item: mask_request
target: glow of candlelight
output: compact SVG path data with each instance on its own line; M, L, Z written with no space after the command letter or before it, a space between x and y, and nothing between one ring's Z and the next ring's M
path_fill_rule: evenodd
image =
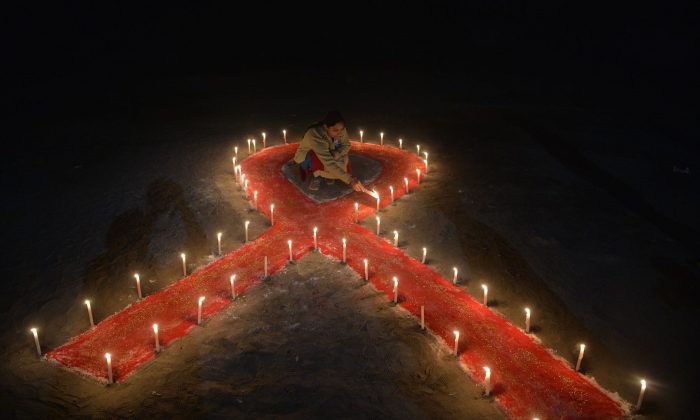
M489 367L484 366L483 368L485 372L485 376L483 384L484 386L485 395L489 397L491 390L491 371Z
M231 295L232 299L234 299L236 298L235 291L235 284L236 274L234 274L230 276Z
M394 235L394 246L397 247L398 247L398 242L399 234L397 230L395 230L393 231Z
M404 177L404 181L406 194L410 193L409 192L409 187L408 178L406 177Z
M580 349L576 365L575 370L578 371L580 370L581 365L584 354L585 348L586 347L585 344L580 344Z
M359 206L358 202L356 202L354 203L355 213L355 223L358 223L359 219Z
M247 139L248 149L248 154L251 154L251 139L249 138Z
M373 194L376 199L376 210L378 213L380 205L380 200L379 193L374 190L373 189Z
M204 296L200 296L198 302L198 313L197 324L200 325L201 325L202 315L202 308L205 298Z
M250 139L252 140L253 150L254 155L257 151L256 146L256 139L252 138L254 139Z
M453 267L454 276L453 277L453 284L457 284L458 276L458 271L457 267Z
M364 134L363 130L360 130L360 138L362 144L363 142L363 134Z
M247 193L249 180L247 179L245 179L244 184L244 191L246 196L248 195Z
M425 167L425 172L427 175L428 171L428 161L427 159L423 159L423 160Z
M483 290L483 302L484 306L488 306L488 286L484 284L481 285L481 286Z
M286 129L284 129L282 130L283 134L284 143L287 144L287 133Z
M250 222L246 220L244 224L245 230L245 242L248 242L249 239L248 230Z
M378 216L376 216L376 234L379 235L380 233L380 217Z
M236 157L232 157L232 161L234 172L235 174L236 168Z
M458 354L458 345L460 334L460 332L456 330L454 331L453 332L455 337L453 353L456 357Z
M238 146L234 146L234 152L236 159L238 156Z
M418 144L416 145L417 149L417 155L420 156L420 144Z
M256 189L254 192L254 209L257 209L258 207L258 192Z
M30 330L33 335L34 340L36 349L38 356L41 356L42 354L40 344L39 342L37 328L31 328Z
M399 146L401 150L403 148L402 145L403 142L401 138L399 138Z
M112 368L111 357L110 353L105 353L105 357L107 365L108 375L108 382L109 384L113 383L113 373Z
M182 266L183 272L183 276L187 276L186 260L186 256L185 253L181 253Z
M154 336L155 342L155 350L156 352L160 352L160 346L158 332L158 326L155 322L153 325Z
M291 239L286 242L288 242L289 254L289 260L290 262L293 261L292 248L292 241Z
M383 145L384 132L380 132L380 145Z
M643 400L647 384L645 379L641 379L640 384L640 390L638 398L636 405L636 410L640 410Z
M528 333L530 332L530 325L531 311L530 309L526 307L525 310L526 317L525 318L525 332Z
M95 326L92 312L91 308L91 304L90 300L85 300L84 302L87 308L88 313L89 317L89 322L90 320L91 327L93 327Z
M421 184L420 183L420 177L421 173L419 168L416 168L417 181L417 185Z
M390 202L393 202L394 200L394 191L393 186L389 186L390 194Z
M345 263L346 263L346 244L346 238L342 238L343 252L342 256L343 254L342 262Z
M393 282L394 286L393 290L394 294L394 302L395 304L398 303L398 279L397 277L393 277Z
M222 237L222 232L218 232L217 235L218 253L220 255L222 255L221 241Z
M140 277L138 273L134 274L134 275L136 282L138 298L142 300L142 296L140 284Z
M368 281L368 260L366 259L363 260L364 264L364 267L365 281Z
M271 225L274 225L274 204L271 204L270 207L270 213L271 221Z
M263 140L263 148L267 147L266 146L266 133L264 132L260 133L262 134Z
M313 229L314 250L318 251L317 237L317 233L318 229L319 228L315 227Z

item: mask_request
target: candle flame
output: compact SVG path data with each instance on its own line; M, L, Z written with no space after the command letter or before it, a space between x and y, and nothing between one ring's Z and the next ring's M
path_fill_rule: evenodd
M641 389L644 390L646 389L647 385L646 381L647 380L643 379L639 382L641 383Z
M30 330L36 337L37 333L37 328L31 328Z
M138 273L136 273L135 272L134 277L138 282L140 279L140 277Z
M317 226L316 228L315 226L313 229L314 234L316 234L318 230Z
M342 238L343 245L345 246L346 244L346 238Z
M200 306L205 299L204 295L203 297L202 295L199 299L198 303L199 303Z
M158 325L154 323L153 325L153 329L156 334L158 333Z
M397 288L398 286L398 281L397 277L393 277L394 288Z
M527 316L530 316L531 312L529 308L525 308L525 312Z
M88 306L90 306L90 300L85 300L84 303Z
M380 197L378 192L376 190L372 190L370 194L372 196L376 199L379 200Z
M580 344L580 351L582 352L584 351L586 346L584 345L586 344Z
M180 255L183 260L184 261L186 257L185 253L181 253L181 255Z
M235 280L236 276L236 275L234 274L235 275L231 275L230 278L230 282L232 285Z
M457 339L459 337L460 333L460 332L456 330L454 331L453 332L453 333Z
M481 285L481 286L485 293L488 291L488 287L484 284Z
M485 372L485 377L486 379L490 378L491 372L490 368L486 366L483 367L483 368Z
M111 357L110 353L105 353L105 357L108 362L111 362Z
M219 232L217 234L218 239L221 239L222 238L222 234L223 233Z
M249 227L250 221L245 221L245 226L247 229L248 225Z

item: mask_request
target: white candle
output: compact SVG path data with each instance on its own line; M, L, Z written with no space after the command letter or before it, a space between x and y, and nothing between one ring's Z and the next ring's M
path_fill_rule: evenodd
M355 223L358 223L359 219L359 206L358 202L356 202L354 203L355 211Z
M289 260L290 262L293 261L292 248L292 239L288 240L289 256Z
M248 154L251 154L251 139L249 138L247 139L248 149Z
M266 146L266 133L264 132L262 132L263 142L263 148L267 147Z
M453 267L453 273L454 271L453 280L453 284L456 284L458 279L458 271L457 267Z
M416 168L417 180L417 185L421 184L420 183L420 177L421 173L419 168Z
M205 296L201 296L198 301L198 313L197 324L199 325L201 324L202 314L202 309L203 301L205 300Z
M398 303L398 281L397 277L393 277L393 281L394 287L393 292L394 290L394 302L395 304Z
M153 326L154 335L155 341L155 350L156 352L160 352L160 346L158 332L158 325L154 323Z
M408 178L406 177L404 177L404 181L406 194L410 193L409 192L409 187Z
M456 331L453 331L455 337L453 353L456 357L458 354L458 344L459 340L460 332L455 330Z
M400 149L402 149L402 140L400 137L398 141L400 142L399 143Z
M140 278L138 273L134 274L134 275L136 282L138 298L142 300L142 296L140 284Z
M420 156L420 144L418 144L416 145L417 149L417 155Z
M233 168L234 170L234 175L236 172L236 157L232 157Z
M641 385L636 407L637 410L640 410L643 400L646 388L646 382L643 378L640 382Z
M384 133L382 132L380 132L380 145L384 145L383 144Z
M530 309L526 307L525 310L526 317L525 318L525 332L528 333L530 332L530 323L531 313Z
M287 134L286 129L284 129L282 130L283 134L284 143L287 144Z
M85 300L85 304L87 307L88 314L89 316L89 320L92 328L93 327L95 326L92 312L90 300Z
M481 286L483 290L483 302L484 306L488 306L488 289L487 285L483 284Z
M342 238L343 251L343 255L342 262L345 263L346 263L346 238Z
M111 361L111 357L110 353L106 353L105 356L107 365L108 375L108 382L109 384L113 383L113 374Z
M270 208L271 225L274 225L274 204L272 204L271 203Z
M421 263L425 264L427 253L427 249L428 248L424 247L421 249L423 250L422 259Z
M421 305L421 329L424 330L425 330L425 318L424 307L425 306Z
M267 256L264 256L264 278L267 278L268 276L268 260Z
M363 260L364 264L364 267L365 281L368 281L368 260L366 259Z
M362 144L363 142L363 132L364 134L363 130L360 130L360 138Z
M313 231L314 249L315 250L317 251L318 249L317 238L317 234L318 228L316 227L314 227Z
M484 386L485 395L489 397L491 390L491 371L489 367L484 366L483 368L485 372L485 376L483 384Z
M245 182L246 174L245 174L241 172L240 178L240 182L242 185L246 183ZM244 189L244 195L246 192L244 187Z
M578 371L580 370L581 365L584 354L585 348L585 344L580 344L580 349L576 365L575 370Z
M254 190L253 199L254 197L253 204L253 208L256 209L258 208L258 191L256 190Z
M399 234L397 230L395 230L393 231L394 235L394 246L398 247L398 242Z
M376 234L379 235L380 233L380 217L378 216L376 216Z
M423 159L423 160L425 167L425 172L427 175L428 171L428 161L427 159Z
M377 193L374 189L373 191L376 196L376 209L377 213L379 211L380 203L380 198L379 193Z
M222 237L222 233L220 232L218 232L217 235L218 253L220 255L222 255L221 241Z
M254 155L257 151L256 146L256 141L253 137L252 141L253 149L253 150Z
M428 152L424 151L423 154L424 155L426 160L428 159Z
M234 274L230 276L231 295L232 299L235 299L235 283L236 275Z
M250 221L245 221L244 225L245 229L245 242L248 242L249 238L248 232L248 228L250 223Z
M393 186L389 186L390 194L390 203L394 201L394 191Z
M36 349L38 356L41 356L42 354L40 345L38 337L38 333L36 328L31 328L30 331L32 332L34 339Z
M248 194L247 191L248 189L248 183L249 183L248 179L245 179L244 184L244 193L247 198Z
M235 156L237 159L238 155L238 146L235 146L234 149Z
M185 253L181 253L182 267L183 272L183 276L187 276L186 260L186 256Z

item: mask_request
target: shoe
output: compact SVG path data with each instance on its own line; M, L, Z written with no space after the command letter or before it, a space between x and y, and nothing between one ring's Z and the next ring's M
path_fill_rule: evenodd
M326 184L329 185L333 185L335 183L335 179L328 179L327 177L326 182Z
M310 181L308 187L309 190L315 191L319 190L320 186L320 181L321 183L320 177L318 177L314 176Z

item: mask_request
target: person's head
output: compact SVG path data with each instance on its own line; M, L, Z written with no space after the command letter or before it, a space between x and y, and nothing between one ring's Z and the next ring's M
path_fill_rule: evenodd
M340 136L345 128L345 122L343 117L339 111L335 110L328 112L324 118L323 123L324 128L328 136L332 138L336 138Z

